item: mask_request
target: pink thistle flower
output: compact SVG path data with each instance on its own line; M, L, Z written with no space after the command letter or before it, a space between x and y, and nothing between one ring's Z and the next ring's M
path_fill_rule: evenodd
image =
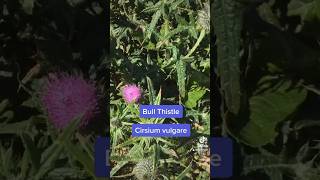
M49 119L53 124L56 128L61 129L65 128L71 121L78 117L82 115L82 118L80 126L84 126L88 124L88 122L94 118L97 113L98 109L98 100L97 91L93 83L88 82L80 76L76 76L64 74L51 74L47 80L47 83L41 96L42 103L46 110L48 114Z
M134 85L127 85L125 86L124 86L122 90L122 94L124 99L127 103L133 103L137 102L140 98L142 93L142 91L138 86Z

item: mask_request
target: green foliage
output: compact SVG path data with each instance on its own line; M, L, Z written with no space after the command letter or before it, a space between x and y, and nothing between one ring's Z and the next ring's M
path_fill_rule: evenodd
M292 83L287 81L276 85L275 84L276 88L270 88L262 92L255 95L250 98L250 119L247 123L241 130L239 136L242 141L247 144L251 146L261 146L273 142L277 135L276 128L277 125L285 120L289 117L305 99L307 94L306 90L296 87L290 87ZM260 88L256 91L259 92ZM256 135L259 134L259 136Z
M131 125L135 123L149 123L154 124L169 123L191 123L193 137L209 134L209 82L210 66L209 55L210 51L208 30L209 8L207 1L170 0L152 1L140 1L111 1L111 15L110 19L111 25L110 29L112 46L111 47L111 74L111 128L110 132L112 141L111 162L114 164L111 173L112 178L162 179L174 179L199 178L200 174L209 176L209 170L202 166L193 166L197 161L196 152L191 149L196 148L196 143L189 139L161 138L145 138L131 137ZM155 118L145 119L139 117L139 105L126 103L121 96L121 87L132 83L137 84L144 90L139 104L181 104L185 109L186 117L181 119L169 118Z
M221 88L224 96L226 100L226 104L229 109L229 111L235 114L238 114L240 109L241 103L242 92L241 91L240 58L241 60L239 48L241 41L241 34L242 16L241 16L243 8L241 3L231 0L218 0L213 3L214 21L213 19L215 32L217 36L217 51L218 55L217 60L218 75L221 79Z
M198 103L199 100L205 95L206 91L206 90L200 87L194 87L193 89L192 87L188 93L187 98L188 96L187 102L186 100L185 105L186 107L191 109L196 107Z
M16 151L12 146L12 145L8 148L1 147L1 160L4 164L0 166L2 167L0 175L2 177L17 179L50 179L56 176L56 172L62 171L59 178L77 178L86 179L89 174L93 177L95 177L93 170L93 151L87 151L83 152L80 143L71 143L78 126L81 118L77 118L66 128L63 131L58 137L52 139L53 143L51 145L46 142L41 143L41 141L49 137L42 136L40 140L36 140L34 132L27 131L26 128L32 126L32 121L27 121L29 126L20 129L20 131L6 130L0 132L6 134L11 133L20 136L24 146L23 155L20 162L12 153ZM55 164L58 161L64 161L67 157L63 153L65 152L70 153L72 159L79 162L84 166L86 171L81 170L74 164L73 166L65 165L57 168ZM8 124L7 127L18 128L12 124ZM21 131L21 129L26 129L25 131ZM93 146L92 142L89 146ZM22 126L22 123L18 124ZM44 144L47 147L43 147Z
M263 154L254 154L245 156L244 165L244 174L249 174L256 171L263 171L269 176L270 180L283 180L285 176L289 176L295 180L315 180L320 178L319 170L319 166L315 161L318 155L311 153L311 149L317 146L311 146L308 142L299 149L296 155L296 158L287 158L284 153L288 149L284 149L282 153L278 154L272 154L264 151L260 152ZM305 161L304 159L309 156L312 156L311 160Z
M216 36L217 54L217 65L214 74L218 83L217 87L214 92L220 94L222 98L219 108L222 113L213 125L214 130L222 135L234 138L238 143L235 148L240 151L241 157L238 159L244 159L242 173L233 175L235 179L306 180L312 180L319 179L319 156L320 151L318 143L319 135L319 94L320 80L319 72L320 68L319 37L319 0L262 1L256 0L220 0L212 2L213 14L214 32Z
M288 16L297 15L301 16L302 20L307 21L314 21L312 20L320 21L320 1L318 0L292 0L288 6Z
M182 99L183 98L185 97L186 89L186 62L183 61L185 60L180 59L178 61L177 59L176 66L178 82L179 93Z

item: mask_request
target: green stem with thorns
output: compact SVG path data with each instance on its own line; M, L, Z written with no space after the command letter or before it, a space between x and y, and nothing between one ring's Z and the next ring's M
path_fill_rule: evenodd
M182 58L188 58L193 54L197 47L198 47L205 36L205 31L206 33L205 29L202 29L198 38L196 42L192 48L187 55Z

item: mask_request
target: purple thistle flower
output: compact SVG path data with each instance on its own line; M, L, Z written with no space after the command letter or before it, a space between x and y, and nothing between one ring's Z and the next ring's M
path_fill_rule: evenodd
M133 103L137 102L140 99L142 91L138 86L134 85L128 85L124 86L122 90L122 94L124 99L127 103Z
M56 128L61 129L65 128L70 122L81 115L82 115L81 125L82 127L88 124L88 122L94 118L97 113L98 109L98 100L97 91L93 83L88 82L80 76L69 75L65 74L58 74L56 73L49 76L47 83L41 96L42 103L47 111L49 119L53 124Z

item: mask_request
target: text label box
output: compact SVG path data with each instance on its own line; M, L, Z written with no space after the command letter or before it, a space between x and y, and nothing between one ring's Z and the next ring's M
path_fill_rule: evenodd
M99 137L96 139L95 146L95 175L98 177L110 177L110 165L109 161L110 143L110 139L107 137Z
M132 136L135 137L190 137L191 133L191 125L189 124L133 124L132 127Z
M233 147L232 140L228 138L210 138L211 161L210 165L211 177L218 178L227 178L232 176L233 172Z
M183 106L181 105L140 105L140 118L182 118L183 116Z

